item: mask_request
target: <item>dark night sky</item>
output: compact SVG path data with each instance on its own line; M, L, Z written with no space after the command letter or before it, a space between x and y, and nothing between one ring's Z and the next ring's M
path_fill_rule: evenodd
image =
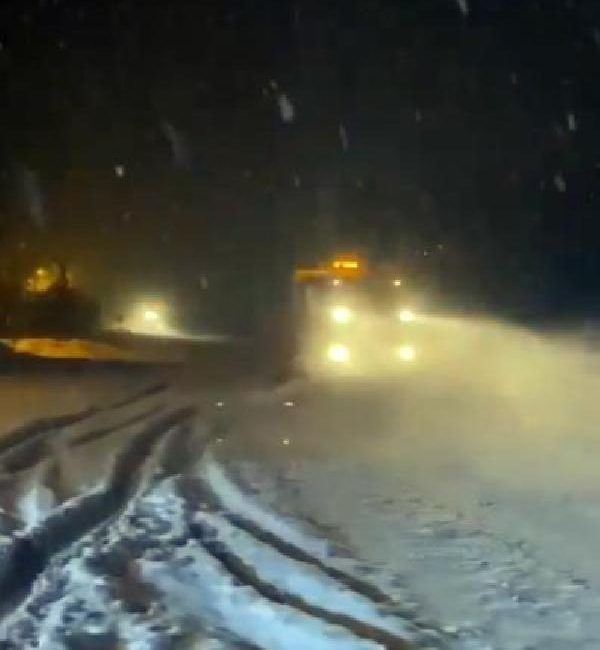
M0 244L3 273L15 273L40 260L56 257L71 263L85 284L109 297L132 290L175 291L190 306L206 274L217 295L235 296L241 278L252 278L246 301L276 294L276 282L296 260L310 261L334 242L367 249L414 268L417 259L441 276L445 289L500 308L596 311L600 305L600 4L595 0L257 0L187 1L3 0L0 9Z

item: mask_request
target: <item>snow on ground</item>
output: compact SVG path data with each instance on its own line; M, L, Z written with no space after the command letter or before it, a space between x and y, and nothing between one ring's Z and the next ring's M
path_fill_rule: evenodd
M55 649L124 647L130 650L156 650L160 648L209 648L217 650L251 646L272 650L380 650L385 646L369 638L362 638L346 628L264 595L251 583L244 582L228 571L225 564L189 532L188 515L191 505L178 493L178 480L164 479L141 491L117 517L91 531L70 548L54 557L37 579L23 603L0 621L0 639L9 649L38 647ZM229 533L224 541L246 554L246 558L258 560L262 570L275 558L264 549L258 552L259 542L246 535L237 536L222 517L204 516ZM319 581L313 576L304 581L298 572L292 586L304 585L321 597L328 593L341 601L343 590L335 587L324 577ZM345 601L348 616L357 613L381 623L385 618L369 610L358 597L354 603L349 595ZM278 558L280 568L285 569L286 559Z
M259 491L263 507L275 505L285 513L334 528L364 560L369 577L391 590L396 585L409 589L423 609L457 638L457 647L515 650L600 647L600 626L596 614L600 605L600 564L597 560L597 541L600 537L600 503L598 490L600 401L600 358L592 338L540 335L499 324L455 319L432 319L431 327L439 333L445 363L393 382L306 385L294 401L294 409L278 402L249 403L234 413L240 429L222 449L231 469Z
M536 553L537 546L514 536L500 537L483 524L443 505L443 498L431 501L400 478L382 477L377 469L358 464L308 461L295 465L287 490L279 477L277 498L300 517L306 516L343 531L350 545L360 553L369 578L393 594L396 586L410 589L424 610L457 639L456 647L478 649L491 647L506 650L523 650L527 648L597 648L600 642L600 629L596 615L600 602L600 592L575 575L548 565Z
M409 633L408 627L398 618L383 615L371 601L350 590L310 565L292 559L270 546L259 541L253 536L229 523L224 517L206 512L197 512L195 521L213 532L215 541L220 541L248 566L252 567L261 580L273 585L282 592L300 596L307 603L332 612L349 615L357 620L379 628L408 639Z
M6 374L0 375L0 441L4 433L37 418L45 418L80 411L92 405L105 404L131 392L132 388L148 383L145 379L133 376L126 372L95 372L90 367L89 371L73 372L37 372Z
M160 589L169 603L190 616L195 617L210 629L227 628L239 638L263 648L274 650L358 650L381 650L382 646L376 643L356 638L342 628L324 622L258 596L251 588L237 585L233 579L214 558L198 545L190 545L176 551L172 560L159 562L141 561L141 574L146 581Z
M247 499L234 482L230 480L226 473L218 464L214 462L211 454L207 453L201 465L200 476L205 479L221 503L229 512L255 521L266 530L278 537L302 549L308 553L322 559L328 557L328 544L326 540L319 539L302 530L297 522L287 521L281 517L275 515L251 500Z

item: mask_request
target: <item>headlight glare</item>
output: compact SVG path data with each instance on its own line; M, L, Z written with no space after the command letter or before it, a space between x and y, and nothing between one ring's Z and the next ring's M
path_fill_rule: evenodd
M343 325L347 324L351 321L353 317L353 312L347 307L342 305L338 305L331 308L330 312L330 316L333 322L337 324Z
M398 313L398 317L401 322L406 323L413 323L416 319L416 314L412 309L408 308L402 308Z
M336 363L348 363L350 360L350 351L348 347L342 344L336 343L331 343L327 349L327 357L331 362Z
M396 351L397 356L403 361L408 362L413 362L416 358L417 352L414 346L409 344L405 344L398 347Z

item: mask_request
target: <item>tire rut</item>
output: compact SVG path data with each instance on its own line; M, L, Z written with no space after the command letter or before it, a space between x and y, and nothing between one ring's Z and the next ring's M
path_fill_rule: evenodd
M367 624L347 615L331 611L309 603L305 600L291 593L282 591L271 584L260 579L255 569L244 562L219 541L207 540L201 527L193 523L189 526L192 534L213 557L218 560L229 573L242 583L252 588L263 597L280 604L290 606L303 613L320 619L324 622L342 626L358 637L378 643L388 650L409 650L412 646L405 640L372 625Z
M277 603L292 607L298 611L326 622L344 627L357 637L378 643L389 650L410 650L416 646L406 639L378 626L358 619L347 613L337 612L309 602L305 598L281 589L260 577L254 567L240 558L221 540L213 540L202 525L193 521L193 512L209 510L220 515L234 526L249 534L259 542L271 547L289 559L309 565L351 592L370 601L376 606L406 621L409 627L414 626L412 635L415 643L429 647L446 648L447 643L442 632L429 625L424 627L412 622L415 614L412 610L404 610L398 602L377 587L326 564L316 557L263 529L254 521L236 516L224 509L218 498L203 479L185 477L178 482L177 487L188 509L188 525L192 536L239 582L250 587L263 597Z
M191 406L174 410L146 426L125 445L119 451L105 486L99 490L68 501L48 516L41 525L14 538L0 579L5 609L0 615L4 615L18 603L31 587L34 581L56 554L71 545L88 532L112 517L127 504L130 496L136 489L141 471L157 442L176 426L192 419L196 412Z
M0 466L5 474L13 474L31 468L46 457L51 455L54 444L53 433L63 434L68 427L85 422L102 413L110 413L166 390L166 384L156 384L135 393L129 397L103 409L93 406L79 412L51 418L40 419L24 425L4 435L0 440ZM149 419L163 408L155 405L112 425L100 426L76 435L70 439L65 439L63 444L69 447L75 447L100 438L120 429Z
M391 597L378 587L359 578L325 563L318 558L295 545L277 536L271 532L263 528L256 522L240 515L229 512L208 484L202 478L194 478L186 481L183 487L185 497L193 499L200 503L206 503L211 507L218 510L234 525L250 534L258 540L274 548L291 559L306 563L317 568L326 575L332 578L352 591L368 599L381 606L390 606L397 609L398 605Z
M140 400L153 395L166 392L169 386L167 382L157 382L141 389L138 391L124 398L111 403L107 408L107 410L116 410L126 406L128 406Z
M3 454L10 449L25 442L29 441L36 437L45 435L52 431L84 421L99 412L98 407L88 407L88 408L69 414L48 418L40 418L20 426L13 430L3 434L0 438L0 454Z

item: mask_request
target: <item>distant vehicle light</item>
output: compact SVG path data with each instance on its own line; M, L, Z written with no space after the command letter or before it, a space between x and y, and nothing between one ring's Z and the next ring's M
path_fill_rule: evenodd
M359 262L356 260L335 260L333 263L333 269L354 270L359 270Z
M171 331L166 322L168 317L166 307L162 302L154 301L149 302L140 302L133 305L129 315L122 319L122 323L126 329L133 333L151 335L165 335Z
M327 357L331 362L336 363L348 363L350 360L350 351L348 347L342 344L336 344L338 343L329 345L327 352Z
M143 313L143 320L149 323L156 323L160 321L161 317L157 310L152 308L146 308Z
M393 280L393 286L396 287L401 287L402 285L402 280L399 278L397 278Z
M406 323L413 323L416 319L416 314L412 309L408 308L402 308L398 313L398 317L401 322Z
M417 354L416 350L413 345L408 344L399 346L396 351L397 355L402 361L409 362L413 362L416 358Z
M349 323L353 317L353 312L346 306L339 305L331 308L330 312L330 316L333 322L340 325L345 325Z

